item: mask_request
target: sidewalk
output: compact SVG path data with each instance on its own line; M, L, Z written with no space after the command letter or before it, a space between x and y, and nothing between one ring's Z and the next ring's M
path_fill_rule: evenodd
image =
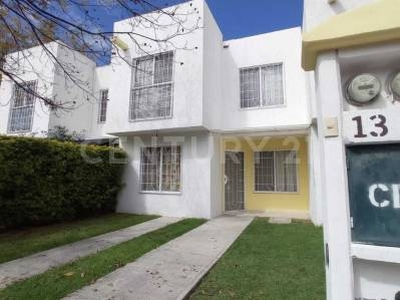
M182 299L188 294L226 251L253 219L253 217L223 216L212 220L176 239L152 251L135 261L119 269L100 279L94 284L77 291L64 299L86 300L101 299Z
M0 265L0 290L11 284L16 282L44 272L53 267L65 264L83 257L100 251L118 244L132 239L179 221L182 219L162 217L123 229L94 237L56 248L37 253L33 255L5 263Z

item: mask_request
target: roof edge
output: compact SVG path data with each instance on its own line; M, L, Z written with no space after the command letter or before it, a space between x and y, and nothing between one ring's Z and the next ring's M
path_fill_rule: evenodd
M305 71L311 71L315 69L317 58L320 53L325 51L364 46L374 44L378 44L388 42L400 41L400 28L392 28L392 29L370 32L360 34L352 35L329 39L324 39L317 41L308 41L303 38L302 47L302 66Z

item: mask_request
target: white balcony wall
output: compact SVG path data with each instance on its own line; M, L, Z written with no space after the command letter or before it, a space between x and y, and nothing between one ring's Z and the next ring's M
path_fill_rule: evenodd
M243 131L257 131L261 130L270 131L288 129L305 129L310 123L310 112L305 74L301 67L301 28L295 28L224 42L229 47L224 49L222 73L222 85L223 95L221 103L221 130L230 132ZM267 65L276 63L283 63L283 80L285 104L278 107L240 108L240 69L249 67Z
M50 117L49 128L53 128L56 126L66 127L71 132L83 133L85 136L90 135L91 126L92 107L96 101L94 97L93 91L94 75L96 64L91 60L85 56L77 52L72 51L64 46L59 46L57 53L58 60L66 67L67 74L57 65L54 77L53 94L54 100L62 103L67 109L56 110L51 112Z
M111 99L109 109L109 121L106 125L106 131L111 134L122 135L135 132L148 132L163 129L200 128L203 124L203 62L204 44L203 40L204 10L204 2L200 0L195 0L167 9L172 10L177 9L176 17L183 18L186 28L199 27L195 31L180 33L166 43L157 43L148 38L140 37L141 34L146 37L162 39L168 36L174 35L179 28L172 23L170 18L157 12L150 14L149 18L157 17L159 24L165 24L166 27L155 34L153 28L146 22L140 23L134 18L115 23L114 31L118 32L135 31L135 41L125 35L119 35L120 39L124 41L130 48L126 51L116 48L116 53L112 58L111 62L116 75L111 77L109 95ZM131 62L137 57L174 50L172 117L164 119L135 121L129 120L129 107L132 84L132 69Z
M42 47L38 46L23 51L10 54L7 58L7 65L10 66L12 72L16 74L21 80L26 81L37 80L37 93L46 97L52 98L53 93L54 71L54 63L52 58L44 51ZM0 134L39 136L43 136L48 131L49 125L49 119L50 113L48 109L40 99L35 100L32 128L30 132L8 132L8 127L14 84L8 77L4 76L0 88ZM57 53L58 47L57 43L50 43L46 46L53 54Z

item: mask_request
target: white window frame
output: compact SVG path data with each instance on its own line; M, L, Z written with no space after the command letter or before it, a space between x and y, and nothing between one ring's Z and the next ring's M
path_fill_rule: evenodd
M107 114L109 98L109 89L101 89L100 91L100 95L98 109L98 122L99 124L103 124L107 122ZM105 99L103 99L103 93L106 92L107 94L107 98ZM103 105L105 105L104 116L103 113L103 109L102 111ZM102 120L102 117L104 117L104 120Z
M182 148L179 144L175 146L145 146L140 148L140 159L139 166L140 170L139 185L139 189L141 194L154 194L177 195L181 195L182 191ZM160 154L159 177L158 190L154 191L150 191L144 190L142 188L143 183L143 179L142 156L142 151L143 151L148 148L153 148L155 149L160 148ZM163 152L165 148L175 148L173 147L179 148L180 157L179 158L179 190L177 191L166 191L162 190L163 182L162 183L163 169Z
M149 55L135 58L133 61L132 75L131 86L131 90L129 109L128 113L130 122L140 122L145 121L160 120L169 119L173 117L174 95L174 74L175 70L174 65L175 51L167 51ZM135 90L137 90L154 87L163 86L168 86L168 84L171 88L170 111L169 115L157 117L133 118L131 112L133 108L134 103L133 102L133 95ZM172 56L172 64L171 68L172 70L171 81L160 83L154 83L155 64L156 60L155 57L158 55L166 54L171 52ZM151 57L153 65L152 70L153 74L152 79L152 84L148 85L139 86L135 86L136 74L137 70L136 68L136 64L138 60L144 60Z
M286 95L285 66L284 62L279 62L266 64L247 67L241 68L239 70L239 100L240 100L239 104L240 110L252 110L261 109L278 108L285 107L286 105ZM263 101L262 74L262 68L270 66L274 66L275 65L281 65L282 67L282 84L283 102L282 104L272 105L263 105ZM258 106L246 107L242 107L241 88L240 74L242 70L255 69L258 68L259 72L259 85L260 89L259 93L260 97L259 101L260 101Z
M15 107L16 96L17 88L23 89L22 90L22 94L28 93L30 92L27 92L21 87L14 84L13 89L11 101L10 105L8 123L7 128L7 132L11 134L26 133L31 132L32 130L34 115L35 110L36 96L32 95L33 99L32 100L32 104L30 105L26 105ZM32 106L32 111L30 117L30 121L29 128L24 130L12 130L12 118L14 111L18 109L28 108ZM38 80L31 80L24 83L21 83L21 85L27 85L31 83L34 85L34 86L32 90L35 94L36 93L38 84Z
M255 151L253 154L253 164L254 172L253 176L254 179L253 192L257 194L267 194L271 193L276 194L298 194L300 193L299 178L299 174L300 164L298 159L299 155L299 151L295 150L287 150L281 149L279 150L267 150ZM276 154L278 152L294 152L296 157L296 191L278 191L277 188L277 170L276 163L277 165ZM269 152L273 153L274 165L274 190L268 191L260 191L256 189L257 184L256 179L256 159L257 153L261 153L262 152Z

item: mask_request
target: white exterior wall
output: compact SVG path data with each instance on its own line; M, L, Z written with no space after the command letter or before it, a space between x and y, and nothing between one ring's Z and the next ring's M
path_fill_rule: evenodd
M26 51L14 53L9 55L8 59L18 61L18 75L22 80L26 81L37 80L38 84L36 92L46 97L52 98L53 93L54 71L54 63L40 46L24 50ZM50 113L48 108L38 99L35 100L35 105L31 132L23 133L8 133L8 123L12 99L12 96L14 84L11 80L4 76L0 88L0 134L31 135L42 136L43 132L47 132L49 127L49 117ZM51 43L46 46L55 54L58 52L58 47L57 43Z
M207 128L219 129L221 125L221 114L223 110L222 100L223 98L223 88L222 83L223 79L226 74L225 70L223 68L223 57L224 53L223 48L223 36L209 8L205 4L204 19L204 42L203 65L203 93L204 105L203 114L204 126Z
M19 75L24 81L37 80L38 84L37 93L64 104L68 109L59 109L55 111L51 111L44 105L43 101L37 98L35 100L35 111L33 118L32 130L22 134L30 136L45 136L47 132L57 126L65 127L71 132L75 131L89 137L93 135L92 130L94 130L91 121L93 114L92 110L97 101L94 97L94 73L96 66L94 62L80 53L72 51L56 42L46 44L47 48L51 50L57 59L66 69L72 77L77 80L75 83L65 75L58 64L55 63L53 58L46 53L41 46L31 48L26 50L25 54L28 58L19 59L21 64L18 69ZM10 134L7 130L11 100L13 89L13 82L5 77L0 87L0 127L0 134ZM18 57L22 57L22 53L18 52L10 55ZM16 136L22 133L15 133Z
M229 48L224 49L223 79L222 83L223 95L221 111L225 117L220 118L221 125L219 129L223 131L235 132L267 130L271 131L293 129L305 129L309 127L310 121L309 101L307 95L305 74L301 67L301 28L295 28L224 42ZM277 107L247 108L240 109L240 77L239 69L249 67L271 64L283 62L285 105Z
M325 199L321 189L321 174L320 151L318 142L319 138L318 133L318 126L316 121L317 113L316 103L317 99L315 93L316 90L315 75L313 71L306 73L307 83L307 90L309 94L308 100L311 107L311 116L314 120L310 134L309 147L312 158L310 161L310 203L311 215L314 223L319 224L323 223L323 210ZM357 8L374 1L375 0L337 0L330 4L329 5L328 0L304 0L303 19L303 30L306 32L326 21L332 17L343 12Z
M217 161L218 157L218 146L213 145L218 142L214 137L207 132L197 132L197 133L175 136L157 136L123 137L121 140L122 147L127 151L130 160L126 170L124 181L126 185L120 195L117 211L122 212L133 212L143 214L156 214L165 216L210 218L219 214L218 208L214 207L212 212L212 204L214 198L220 196L215 192L211 192L211 186L215 184L212 180L219 173ZM181 146L181 189L180 193L152 193L140 192L140 148L148 146L170 145L175 143Z
M66 104L69 108L71 104L71 109L65 110L58 110L51 113L49 125L50 130L56 126L60 126L68 128L70 132L75 131L79 133L84 133L85 137L90 133L91 127L92 105L95 100L93 97L94 71L96 66L95 63L85 56L77 52L72 51L64 46L58 46L57 58L65 66L71 66L70 73L76 82L74 82L57 67L54 78L53 93L53 97L55 101L59 101Z
M334 51L319 55L316 71L317 79L317 100L321 157L322 158L321 171L323 194L326 201L324 226L325 240L329 247L329 258L331 262L327 269L328 299L394 299L394 294L400 290L398 278L400 278L400 249L395 247L386 247L352 243L351 236L350 205L345 147L349 145L362 145L394 143L400 142L400 132L398 128L399 103L393 100L384 87L375 103L361 107L354 106L347 103L344 96L344 89L349 79L357 74L366 72L375 74L382 83L386 82L395 71L399 69L400 43L362 48ZM390 134L384 137L375 137L371 135L362 139L356 137L357 127L352 119L356 116L362 116L363 120L368 120L373 115L381 114L386 116ZM338 123L338 135L330 137L325 135L327 119L335 118ZM364 130L368 133L374 131L374 123L365 122Z
M173 82L174 80L172 118L147 121L129 121L129 106L132 83L132 68L117 55L113 56L111 62L117 76L112 76L109 94L111 100L109 110L110 119L106 126L107 133L123 135L124 133L153 131L161 129L196 128L200 128L203 124L203 62L204 44L203 40L204 10L204 2L200 0L195 0L180 5L177 14L191 12L195 9L199 12L190 13L187 17L187 28L193 28L198 22L199 28L193 32L177 36L165 45L160 45L135 35L137 43L141 45L144 50L140 50L136 44L126 36L120 36L121 40L128 44L129 49L121 54L128 63L132 62L134 58L149 54L154 54L167 51L174 50ZM150 28L146 28L146 25L135 24L135 19L128 19L114 24L114 31L130 31L133 27L137 33L147 36L154 36L154 31ZM170 26L163 32L159 32L158 38L162 39L164 34L169 36L177 31L176 26ZM160 17L160 23L170 24L170 20L165 20L165 17Z
M109 96L109 101L107 105L107 111L106 122L100 124L98 120L99 119L100 99L100 91L103 90L110 89L110 83L113 77L117 76L117 75L114 69L111 65L104 66L95 68L94 93L94 100L91 107L91 130L88 138L100 138L108 136L106 132L106 123L109 122L110 115L109 108L111 102L111 98Z
M209 146L211 158L211 169L210 174L211 188L210 192L211 210L211 217L216 217L220 215L224 212L224 202L223 196L224 194L225 184L223 179L225 171L224 169L225 157L224 153L222 151L222 144L221 135L214 133L210 137L212 142Z
M355 9L376 0L337 0L330 4L329 5L328 0L304 0L304 5L303 28L306 32L318 25L332 17L336 15L344 12L348 10Z

